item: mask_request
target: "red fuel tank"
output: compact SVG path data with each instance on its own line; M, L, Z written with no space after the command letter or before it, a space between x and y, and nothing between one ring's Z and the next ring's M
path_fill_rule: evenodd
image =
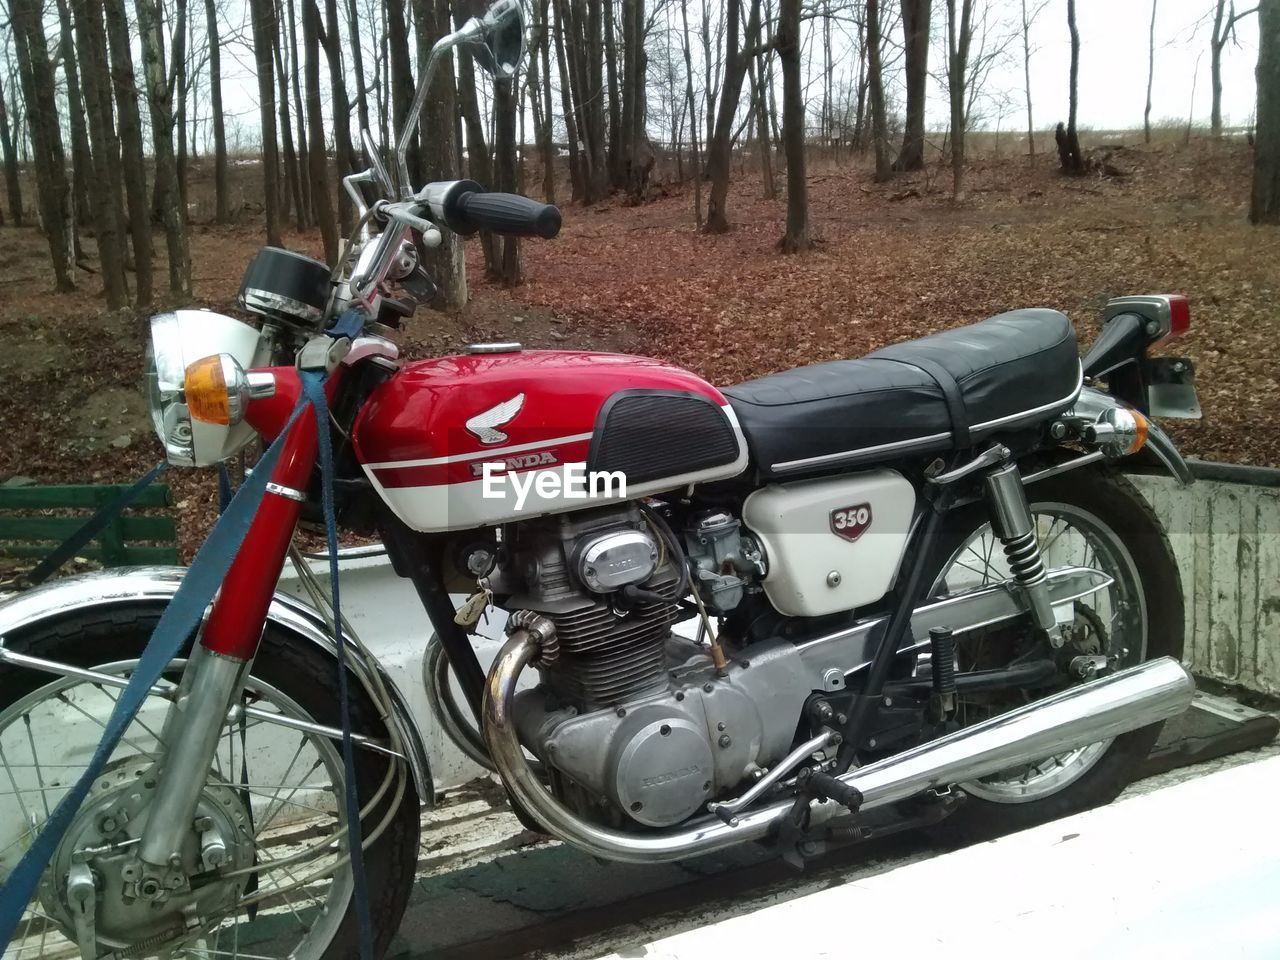
M719 391L693 374L656 360L616 354L560 351L528 351L443 357L409 363L374 391L355 422L353 444L368 477L397 515L411 528L423 531L458 530L597 506L605 502L645 496L690 484L732 477L746 469L747 447L733 411Z

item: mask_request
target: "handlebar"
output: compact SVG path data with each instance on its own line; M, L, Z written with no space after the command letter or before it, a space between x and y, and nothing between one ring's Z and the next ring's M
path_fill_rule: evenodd
M536 237L552 239L560 232L562 221L561 214L557 206L541 203L518 194L494 192L464 191L457 196L455 209L461 232L470 233L482 228L506 235Z

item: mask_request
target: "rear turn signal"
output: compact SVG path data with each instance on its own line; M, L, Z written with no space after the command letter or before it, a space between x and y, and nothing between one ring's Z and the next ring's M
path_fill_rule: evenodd
M1142 449L1148 439L1150 424L1146 417L1137 410L1127 407L1108 408L1096 421L1084 429L1084 438L1087 442L1097 444L1110 458L1132 455Z

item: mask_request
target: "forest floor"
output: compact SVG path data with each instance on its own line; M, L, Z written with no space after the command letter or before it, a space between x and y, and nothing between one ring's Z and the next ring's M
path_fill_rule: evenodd
M727 211L735 229L720 237L695 230L692 187L662 188L656 200L637 207L613 200L590 208L564 205L565 228L558 240L524 245L525 284L507 291L480 279L479 247L467 245L473 303L460 315L423 310L408 323L403 351L412 357L447 353L479 338L517 339L532 347L579 347L643 353L686 365L715 383L729 383L796 365L859 355L886 343L928 334L1020 306L1050 306L1067 312L1085 342L1097 334L1104 301L1121 293L1182 292L1192 297L1192 331L1167 349L1194 359L1205 420L1169 424L1186 453L1207 459L1280 467L1280 230L1250 227L1245 218L1251 160L1247 144L1193 139L1192 143L1122 148L1110 158L1123 177L1062 178L1049 157L977 160L969 173L970 199L955 204L942 168L876 185L864 163L817 163L808 180L816 248L789 258L778 253L786 202L765 199L755 164L738 167ZM146 336L146 317L104 311L95 276L81 272L78 292L53 292L44 241L34 229L0 228L0 386L6 398L5 437L0 442L0 482L118 482L133 479L160 457L139 390ZM263 241L260 223L229 227L193 226L194 284L198 304L230 311L243 269ZM213 512L216 488L208 471L174 471L167 478L181 507L183 549L189 554ZM318 235L292 233L285 241L292 248L318 254Z

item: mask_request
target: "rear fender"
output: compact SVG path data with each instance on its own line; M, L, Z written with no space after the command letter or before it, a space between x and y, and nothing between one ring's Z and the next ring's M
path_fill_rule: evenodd
M0 602L0 646L5 638L47 620L53 620L90 607L153 605L162 610L178 590L186 570L181 567L140 567L98 571L54 581ZM350 645L346 652L348 666L355 678L369 691L373 677L378 677L387 691L393 708L389 719L405 749L421 804L431 805L434 795L430 764L422 738L403 694L378 661ZM277 593L273 598L267 616L269 622L301 643L316 645L337 663L336 643L317 611L293 598Z

